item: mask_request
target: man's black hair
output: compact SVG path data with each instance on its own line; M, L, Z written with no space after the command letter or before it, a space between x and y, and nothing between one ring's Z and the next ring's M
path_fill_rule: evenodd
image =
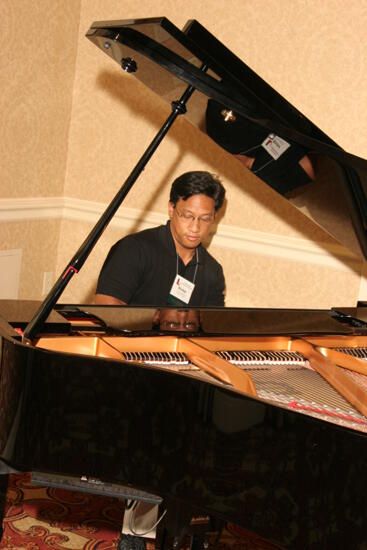
M170 202L172 202L175 206L180 198L186 200L192 196L198 194L203 194L213 199L215 204L215 211L219 210L223 204L225 196L225 190L218 177L205 171L190 171L192 172L187 172L176 178L172 185L170 193Z

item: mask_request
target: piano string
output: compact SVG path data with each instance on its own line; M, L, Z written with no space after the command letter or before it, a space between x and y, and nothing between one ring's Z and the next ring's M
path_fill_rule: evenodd
M217 357L249 375L255 386L257 399L272 403L340 425L367 432L367 418L313 369L312 362L299 351L289 350L291 339L286 338L222 338L205 338L203 343L200 338L182 338L175 336L142 337L137 340L121 337L95 337L72 338L75 345L74 352L110 357L149 368L158 368L194 376L227 386L226 380L213 379L210 372L203 372L199 364L199 357L207 359L208 352L212 358ZM367 346L337 346L328 350L329 354L332 350L367 361ZM367 394L367 376L342 367L335 367L341 374L347 376ZM41 338L36 345L50 349L62 349L64 338ZM198 353L196 346L198 342L203 353ZM66 343L70 349L70 338ZM204 349L210 344L211 349ZM184 351L177 351L181 346Z

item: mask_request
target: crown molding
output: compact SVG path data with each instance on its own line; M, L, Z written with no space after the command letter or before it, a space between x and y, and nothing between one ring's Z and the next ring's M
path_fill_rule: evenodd
M310 241L306 239L273 234L229 225L220 223L210 242L214 246L262 256L269 256L285 260L317 265L340 270L347 271L360 268L361 262L355 255L342 245ZM39 198L16 198L0 199L0 222L9 222L31 220L58 219L75 220L94 224L106 208L105 204L97 202L68 197L41 197ZM149 228L166 222L167 216L163 214L124 207L120 207L109 224L114 227L126 229L138 224L139 229Z

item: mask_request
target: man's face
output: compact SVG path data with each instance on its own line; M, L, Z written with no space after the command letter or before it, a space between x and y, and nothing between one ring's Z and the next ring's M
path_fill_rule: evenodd
M171 231L177 248L181 248L187 250L196 248L208 235L215 218L215 204L213 199L203 194L198 194L192 196L186 200L180 198L175 206L173 203L169 202L169 214Z

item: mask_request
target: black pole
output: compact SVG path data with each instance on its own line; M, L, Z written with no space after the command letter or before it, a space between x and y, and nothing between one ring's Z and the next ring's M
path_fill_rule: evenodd
M192 94L195 90L194 86L189 86L178 101L172 101L172 112L163 125L134 168L131 173L87 237L76 253L67 265L62 274L58 279L48 294L40 307L32 319L27 325L24 331L23 340L27 343L31 341L42 326L54 306L74 274L78 272L81 268L100 237L119 207L157 148L178 116L186 112L186 104ZM201 68L205 71L206 67Z

